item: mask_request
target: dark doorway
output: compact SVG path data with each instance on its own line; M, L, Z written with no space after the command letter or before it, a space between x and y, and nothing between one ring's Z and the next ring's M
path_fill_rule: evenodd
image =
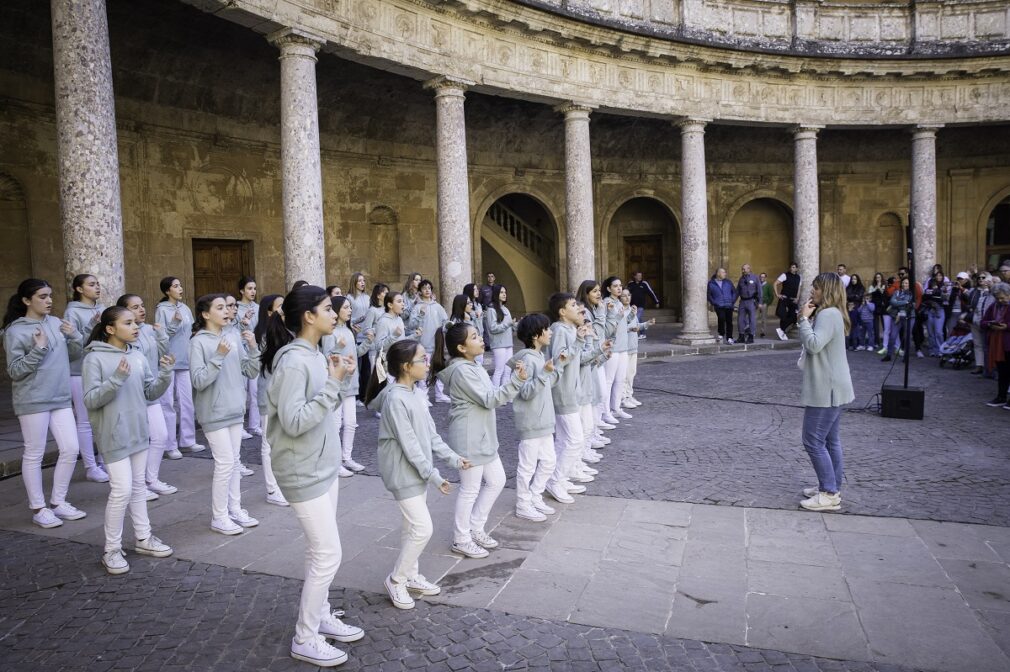
M193 239L194 297L212 293L229 292L237 292L237 281L244 275L253 276L252 251L252 241L220 239Z

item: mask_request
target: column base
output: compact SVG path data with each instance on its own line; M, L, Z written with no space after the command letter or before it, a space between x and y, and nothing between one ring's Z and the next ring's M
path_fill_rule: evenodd
M676 337L672 338L670 342L675 345L681 345L690 346L715 344L717 342L715 337L709 332L683 332Z

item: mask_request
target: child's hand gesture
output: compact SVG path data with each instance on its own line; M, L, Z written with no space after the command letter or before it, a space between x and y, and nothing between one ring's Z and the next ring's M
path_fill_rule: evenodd
M460 458L460 460L458 468L464 470L468 469L472 467L472 463L468 459L464 458Z
M176 308L172 319L172 321L177 323L182 321L183 318L182 318L180 310L177 306Z
M555 369L554 360L548 359L545 364L544 369L547 373L553 373Z
M517 361L515 367L515 372L520 381L526 381L528 374L526 370L525 365L522 361Z
M256 344L255 337L253 333L249 331L243 331L241 334L242 339L245 341L247 348L251 350L256 348Z
M438 487L439 491L444 495L449 495L451 487L449 482L444 480Z
M230 342L225 338L221 338L219 342L216 350L217 354L224 355L229 354L232 348Z
M125 378L125 377L129 376L131 369L129 362L126 356L123 356L120 361L118 367L117 365L116 373Z
M398 337L403 335L403 329L401 326L397 326L396 331L395 329L394 334L397 338Z
M369 329L366 333L366 340L370 343L374 341L375 335L374 330Z
M40 350L45 349L48 345L48 337L42 329L38 328L34 331L33 336L34 346Z
M357 364L355 358L348 356L343 356L342 358L348 375L353 374L356 370Z
M72 323L64 319L61 322L60 330L63 335L69 337L76 334L76 330ZM97 324L97 321L93 321L93 324Z
M343 358L338 355L330 355L328 358L328 374L330 378L340 381L344 379L347 373L346 363Z
M172 354L168 354L161 357L159 361L160 369L166 371L171 370L175 363L175 358Z
M346 345L346 340L342 337L337 340L337 346L339 349L343 349Z

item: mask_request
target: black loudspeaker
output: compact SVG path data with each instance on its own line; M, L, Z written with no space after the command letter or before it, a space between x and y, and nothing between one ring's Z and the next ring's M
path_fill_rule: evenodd
M884 385L880 394L882 399L881 408L882 416L892 418L922 420L924 415L924 390L920 388Z

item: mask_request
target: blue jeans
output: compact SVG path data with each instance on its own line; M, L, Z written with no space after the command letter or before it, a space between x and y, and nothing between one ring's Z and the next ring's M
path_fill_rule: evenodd
M940 352L940 346L944 340L944 330L946 319L944 311L942 310L930 310L927 314L927 328L929 339L929 354L935 356L939 356Z
M832 494L839 492L843 478L843 456L839 433L840 418L842 413L842 407L805 407L803 420L802 435L803 444L816 473L820 491Z

